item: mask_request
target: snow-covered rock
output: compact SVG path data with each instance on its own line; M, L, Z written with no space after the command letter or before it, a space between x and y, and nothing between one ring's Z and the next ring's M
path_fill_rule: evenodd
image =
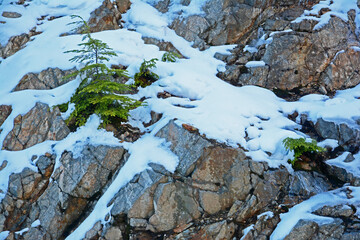
M358 37L359 15L358 0L312 1L282 0L274 1L156 0L18 1L4 0L0 3L2 11L20 13L18 18L0 17L1 30L0 93L0 190L0 239L152 239L161 237L171 239L291 239L302 238L325 239L350 239L359 236L359 142L360 90L358 71L359 42ZM109 58L108 66L128 70L130 78L121 80L130 82L144 60L163 57L164 51L178 52L181 57L174 62L157 61L153 71L159 75L159 80L148 86L127 93L147 104L131 111L128 124L115 123L99 129L100 119L93 114L85 125L70 132L63 119L73 108L61 115L55 106L68 101L80 83L79 77L71 81L61 78L82 65L68 61L74 54L64 52L78 47L83 37L72 30L73 13L89 21L93 37L107 43L118 54ZM314 137L328 150L320 155L307 154L294 168L288 162L295 154L283 147L282 139L303 137L309 141ZM253 86L233 86L247 84L263 86L296 101L288 102L278 97L269 89ZM329 95L312 94L299 97L311 91Z

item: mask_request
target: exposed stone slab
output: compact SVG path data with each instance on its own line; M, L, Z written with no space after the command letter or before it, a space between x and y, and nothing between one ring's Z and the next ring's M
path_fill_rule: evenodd
M3 143L3 149L15 151L25 149L47 140L61 140L65 138L70 132L68 128L61 117L58 108L50 109L48 105L43 103L38 102L27 114L23 115L18 115L14 120L14 126L12 130L6 137Z

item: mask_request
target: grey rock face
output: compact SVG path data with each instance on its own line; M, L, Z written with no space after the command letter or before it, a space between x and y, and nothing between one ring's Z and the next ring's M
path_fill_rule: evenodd
M307 198L313 195L327 191L330 187L329 182L328 184L327 179L324 179L323 176L315 172L296 171L291 177L290 175L290 179L289 194L292 195L298 195Z
M286 169L269 170L266 164L257 162L247 159L242 149L234 149L215 146L195 133L177 125L172 121L160 130L157 136L165 138L173 144L169 147L179 158L179 168L172 174L163 170L159 171L157 166L152 170L146 170L136 177L117 194L112 211L114 218L127 214L130 224L134 225L134 229L145 229L155 232L160 232L174 229L177 237L194 238L202 236L216 236L220 232L208 233L212 228L217 229L225 235L224 239L230 239L233 235L237 224L242 224L252 217L271 207L273 204L278 205L285 203L291 206L315 194L328 190L330 186L322 175L314 173L300 172L290 175ZM208 224L198 229L191 227L192 223L206 216L217 215L227 211L226 218L233 222L222 229L219 222L208 229ZM257 226L257 230L252 232L253 236L258 236L265 239L269 237L279 220L278 215L270 219L263 219ZM187 155L193 153L193 149L197 150L195 154Z
M146 44L150 44L158 46L161 51L174 52L180 55L181 57L181 53L175 48L171 42L161 41L157 39L153 38L145 37L143 37L143 39Z
M245 235L242 237L247 240L254 239L259 239L264 240L268 239L271 234L273 230L280 221L280 217L276 215L272 216L267 215L257 216L257 220L253 227L254 228Z
M82 151L83 157L79 158L75 161L71 153L67 153L63 154L61 159L62 165L58 168L54 174L57 183L62 192L71 196L80 198L90 198L99 191L107 183L109 174L118 167L124 153L124 149L120 148L111 148L103 146L95 147L90 146Z
M360 232L347 232L349 233L344 233L341 238L341 240L355 240L360 238Z
M0 46L0 57L5 58L6 58L12 55L24 47L27 42L30 41L30 35L25 33L17 36L12 36L9 40L7 44L3 47Z
M208 1L204 7L205 16L196 16L198 15L191 16L184 20L177 19L172 23L171 28L173 28L177 34L189 41L194 41L194 47L200 47L200 49L204 49L209 45L222 45L228 43L234 43L246 34L246 30L254 25L256 18L261 14L263 5L255 6L251 6L247 4L236 1Z
M99 238L100 232L101 234L102 226L102 225L100 221L99 221L97 222L96 222L94 226L85 234L85 238L83 239L87 240Z
M335 58L330 64L324 72L321 77L321 79L324 85L328 90L344 89L356 86L359 82L359 77L360 79L359 72L359 62L360 52L355 50L352 48L348 48L343 52L339 53Z
M152 215L148 222L158 231L167 231L172 229L180 224L186 224L192 220L200 218L201 214L199 210L199 203L195 199L196 192L191 188L179 182L175 183L170 183L160 184L155 192L154 199L156 206L154 215Z
M300 220L291 231L284 239L288 240L289 239L314 239L318 240L323 239L344 239L344 236L346 236L346 232L344 235L345 226L344 228L344 223L340 218L335 218L332 223L320 225L313 221L309 220Z
M23 77L15 88L14 91L18 91L28 89L37 89L39 90L52 89L62 85L74 79L74 77L70 78L63 78L66 76L70 74L75 72L76 69L64 70L64 71L58 68L49 68L45 70L44 70L39 73L29 73L27 74Z
M18 51L25 47L25 44L29 41L31 37L42 33L37 31L36 30L36 26L29 31L29 33L25 33L15 36L10 37L10 38L5 46L1 46L0 44L0 58L4 58L4 59L14 54Z
M248 39L254 29L256 29L265 21L269 21L266 25L280 28L289 25L290 21L301 15L303 8L311 6L319 1L304 1L294 3L291 1L260 1L256 0L252 1L214 0L209 0L203 7L204 15L192 15L185 19L179 18L175 19L171 26L177 34L185 38L186 40L194 42L194 47L198 47L204 49L212 45L216 45L231 44ZM168 0L164 0L153 5L160 11L164 13L168 11L172 1ZM190 1L184 1L180 3L185 6L189 5ZM286 12L283 7L292 7ZM294 4L296 9L300 9L298 11L294 10ZM284 17L287 21L283 21Z
M115 216L129 213L132 218L145 218L152 214L153 210L153 194L148 192L143 193L147 189L154 185L155 186L160 183L163 176L160 174L151 170L146 170L139 175L134 177L134 179L119 191L114 198L114 206L112 209L111 214ZM141 198L142 194L144 196Z
M343 182L349 183L354 186L360 186L360 179L358 176L354 176L354 174L353 174L346 169L342 167L331 165L326 165L326 169L327 169L329 175Z
M104 236L105 240L121 240L123 239L121 230L118 228L114 227L110 227L106 232Z
M324 216L329 218L333 218L331 223L324 224L320 224L310 220L300 220L286 237L285 239L314 239L318 240L323 239L332 239L336 240L343 239L357 239L360 226L357 225L358 220L355 215L354 206L340 204L335 206L324 206L314 211L313 214ZM350 198L353 196L349 196Z
M286 169L270 169L265 163L255 162L247 158L243 150L228 148L210 142L185 126L179 127L172 121L157 133L171 143L170 149L180 158L179 167L173 174L156 164L151 164L150 168L137 175L116 194L110 203L113 207L111 212L112 220L109 227L96 224L87 234L87 239L99 237L110 240L117 234L124 234L126 228L125 223L139 236L146 230L160 235L165 231L173 231L170 239L185 238L198 239L205 236L211 239L232 239L248 221L263 212L270 210L274 212L274 217L263 216L256 221L253 230L249 232L246 239L267 239L280 220L277 206L284 204L289 207L317 193L329 190L330 187L325 177L320 174L305 172L296 172L291 176ZM54 156L41 156L37 162L38 173L27 170L20 174L11 176L8 195L0 206L0 225L3 230L17 231L29 225L37 219L41 220L41 228L32 228L23 235L24 239L47 239L67 236L78 220L80 216L87 215L104 189L111 181L111 176L120 169L124 161L124 149L101 146L95 147L89 146L83 149L82 156L76 159L68 152L63 153L60 160L62 165L53 173ZM340 223L325 227L312 224L307 232L313 236L330 236L347 229ZM334 207L319 209L315 214L353 219L354 214L351 208ZM308 225L300 227L308 229ZM26 201L25 198L36 200ZM52 175L52 181L48 180Z
M354 11L348 11L349 22L345 22L339 18L333 16L328 23L320 29L314 30L314 26L319 22L312 20L304 20L299 23L290 22L302 14L305 8L317 2L303 1L304 5L291 6L277 2L282 8L273 8L266 6L257 5L261 10L261 17L248 17L253 20L252 27L246 29L245 35L239 38L238 45L231 56L226 57L227 67L225 72L218 74L221 78L237 86L250 85L255 85L274 90L291 99L291 95L302 95L315 92L324 94L331 93L339 89L353 87L360 83L358 64L359 56L357 34L354 24ZM244 65L249 61L260 61L266 62L266 67L248 68ZM244 45L256 46L257 52L244 52ZM265 42L257 42L262 37L269 39ZM236 5L230 5L232 9L236 9ZM238 29L233 34L241 34ZM277 33L270 37L271 32ZM239 8L246 9L243 5ZM249 3L250 8L255 9ZM288 30L288 32L278 32ZM262 23L261 27L257 24ZM223 30L227 28L223 26Z
M312 239L314 235L318 230L318 224L312 221L310 221L300 220L292 230L290 234L284 238L287 240L294 240L292 239L301 240L308 239L308 240Z
M28 113L23 116L19 115L14 120L14 127L12 131L7 135L3 143L3 149L15 151L24 149L47 140L61 140L67 136L70 132L70 131L62 119L59 110L56 108L51 110L46 104L41 103L37 103Z
M191 235L192 239L232 239L235 233L236 227L237 226L233 223L228 223L224 220L225 221L218 222L202 227L198 233L192 236ZM182 237L184 237L184 239L186 239L186 235Z
M179 164L177 167L176 171L182 175L186 176L192 172L195 163L202 154L203 154L204 148L210 146L210 142L197 135L196 135L184 130L183 128L177 125L172 121L158 132L156 136L161 138L165 138L167 142L171 143L170 149L179 157Z
M238 84L241 85L253 84L272 89L277 88L286 90L290 90L299 87L312 87L322 85L329 91L355 86L359 83L354 74L358 71L352 64L356 59L358 53L350 49L337 56L338 51L349 48L348 36L353 34L348 24L337 18L332 18L328 24L318 31L310 33L302 32L293 32L273 35L273 40L267 47L262 59L270 68L269 74L257 73L250 75L248 74L242 77L239 77ZM255 77L256 82L251 79ZM335 32L340 34L332 34Z
M1 213L0 228L1 232L5 229L12 231L17 231L27 222L27 216L31 210L31 206L41 195L49 183L49 179L54 167L54 156L41 156L37 162L37 166L42 169L40 173L34 171L26 168L20 173L10 175L8 191L5 197L0 204Z
M341 217L349 217L353 215L354 213L354 211L350 206L346 205L339 205L335 206L325 206L315 211L315 212L317 215L334 217L334 218Z
M41 223L41 228L30 228L29 232L23 235L23 239L57 239L66 233L66 229L77 220L80 215L85 213L99 195L103 188L108 182L110 178L123 163L124 149L101 146L95 147L89 146L83 150L81 157L74 159L69 152L64 153L60 160L62 164L54 173L53 168L55 164L55 156L48 155L44 156L40 156L36 163L40 172L35 172L29 169L24 169L21 173L10 175L8 191L0 206L0 223L1 231L6 230L14 232L30 226L35 220L39 219Z
M352 150L349 148L355 148L360 146L360 127L355 125L356 124L338 123L334 122L330 120L325 120L321 118L318 120L315 125L315 129L316 131L322 138L327 139L327 138L334 139L338 140L340 146L344 147L345 150Z

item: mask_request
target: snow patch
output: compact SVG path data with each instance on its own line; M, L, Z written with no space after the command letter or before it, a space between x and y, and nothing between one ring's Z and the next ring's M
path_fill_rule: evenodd
M292 22L298 23L306 19L318 21L313 30L318 30L325 26L328 23L332 16L338 17L344 21L348 22L348 12L353 9L356 11L356 17L355 21L358 28L360 25L359 9L357 5L357 0L324 0L326 1L321 1L317 4L313 6L312 10L305 10L303 14ZM321 9L328 9L330 10L319 16Z
M338 141L339 140L331 139L324 139L326 140L319 142L317 145L320 147L324 147L322 148L328 147L332 149L333 149L339 146Z
M19 231L15 232L15 234L23 235L24 233L29 231L29 228L25 228Z
M35 220L31 225L31 227L35 228L36 227L40 226L41 224L39 219Z
M98 221L100 221L104 224L106 223L105 216L109 214L113 205L107 207L107 205L118 191L126 184L137 174L149 168L148 163L157 163L162 165L169 171L174 172L175 169L178 163L178 159L176 155L169 150L169 144L163 139L158 138L154 136L158 130L164 126L170 119L164 119L155 124L158 125L152 132L147 134L132 144L126 144L124 145L128 150L130 154L129 158L107 190L98 201L94 209L86 219L81 224L77 229L66 238L68 240L75 240L82 239L85 235L87 231L91 229L94 224Z
M270 219L268 218L273 218L274 217L274 213L270 211L266 211L268 212L265 212L257 216L257 219L259 219L263 216L265 216L265 220Z
M353 155L354 159L353 161L347 162L346 160L350 153L351 152L344 152L344 153L337 157L337 158L326 161L326 163L330 165L335 166L346 169L347 171L351 173L356 177L360 177L360 153L358 153Z
M321 225L331 223L333 220L333 218L315 215L312 212L324 206L333 206L341 204L349 204L358 205L360 202L360 187L344 187L332 191L323 193L316 195L305 201L292 207L287 213L280 214L281 220L270 237L271 240L280 240L285 238L291 231L298 221L302 219L307 220L311 220L316 222ZM351 192L351 198L347 198L347 191Z
M215 58L214 53L230 54L235 45L211 47L204 51L192 48L191 43L178 36L173 30L167 27L169 22L181 12L183 17L194 14L202 14L202 6L208 1L194 0L187 6L180 5L180 0L174 0L168 13L162 14L149 4L157 4L158 0L133 0L131 9L121 17L126 21L124 29L94 33L93 37L106 42L119 56L111 58L109 64L120 64L128 66L129 75L135 75L144 59L161 58L163 53L157 46L144 44L142 37L151 37L170 42L187 58L179 59L175 63L157 62L157 68L153 70L160 76L160 80L145 88L140 88L138 93L132 96L137 99L146 98L147 105L131 111L130 123L147 133L134 143L120 143L111 133L97 129L101 120L95 115L91 116L86 125L78 129L61 141L47 141L21 151L13 152L4 150L0 151L0 163L7 160L8 164L0 173L0 189L4 192L0 195L2 199L6 193L10 174L21 172L26 166L36 171L35 162L30 161L33 155L38 156L47 152L57 154L56 167L60 165L59 158L64 150L71 151L78 157L86 144L122 146L131 154L129 159L107 191L100 199L91 215L67 239L79 239L100 219L103 223L112 206L106 206L114 195L138 173L146 169L150 162L162 164L170 171L175 170L178 160L164 140L155 137L156 133L172 119L176 118L178 123L187 123L199 129L200 134L233 147L241 146L247 150L246 155L257 161L265 161L273 168L283 165L292 173L292 167L286 161L294 155L283 147L282 140L287 137L297 138L305 136L299 131L299 124L288 119L287 115L297 111L299 115L306 114L311 121L316 122L318 118L330 119L341 122L354 123L360 114L360 85L353 88L337 92L331 100L328 96L314 94L306 96L295 102L287 102L277 97L269 90L254 86L235 87L217 78L216 73L225 69L225 63ZM73 2L65 1L35 0L26 8L9 4L11 0L5 0L1 6L4 11L13 9L22 14L21 18L7 21L3 27L0 43L6 42L10 36L26 32L32 27L39 23L37 30L44 32L34 37L22 50L0 62L0 104L12 105L13 111L1 127L0 143L13 128L13 120L17 115L27 113L39 100L52 106L68 101L79 84L79 78L53 90L27 90L16 92L11 92L25 74L32 72L39 72L49 67L68 69L79 66L68 61L73 55L62 53L67 50L76 49L81 40L81 35L59 36L70 31L72 27L67 25L71 21L70 14L78 14L87 19L91 11L103 2L99 0L79 1ZM318 19L320 26L326 22L326 15L334 12L345 19L348 9L353 8L356 1L334 0L332 4L330 1L322 1L310 11L304 13L303 18L310 18L309 14L318 13L323 6L330 7L331 12ZM294 207L293 214L302 213L306 217L311 217L307 211L317 204L324 204L316 195L303 209ZM254 51L258 46L271 43L274 32L267 39L265 34L252 46L245 47L244 51ZM284 215L284 219L289 218L288 223L275 232L273 236L282 236L297 220ZM151 120L151 111L163 114L163 119L148 128L142 124ZM329 163L344 164L347 169L354 169L360 156L356 155L355 163L343 163L339 159ZM43 14L65 16L52 21L36 19ZM164 99L158 98L157 93L168 91L173 97ZM248 62L247 67L266 66L263 61ZM320 144L324 146L336 147L335 140L326 140ZM320 196L327 198L334 195L336 199L343 199L338 193L329 193ZM1 232L0 237L5 239L9 232ZM62 115L65 119L70 114L71 106L68 112ZM22 67L18 68L20 62Z
M245 67L249 68L264 67L266 65L264 61L250 61L246 63L245 66Z
M250 231L254 229L254 224L251 225L242 230L243 235L241 239L239 240L244 240L246 236Z

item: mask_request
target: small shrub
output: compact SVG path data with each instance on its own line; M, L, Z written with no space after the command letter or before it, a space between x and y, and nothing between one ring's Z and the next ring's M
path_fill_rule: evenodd
M61 113L62 112L63 113L67 111L68 109L68 102L66 103L61 104L54 106L57 107L58 107Z
M134 75L134 77L135 85L138 86L145 87L150 85L154 82L159 79L159 76L153 72L152 73L151 69L156 67L156 61L158 61L158 59L156 58L154 58L148 61L144 60L140 67L139 72Z
M81 126L85 124L89 116L95 113L103 120L103 125L117 121L126 121L129 115L129 111L141 105L141 102L120 94L129 92L131 89L129 85L118 83L113 81L113 76L127 76L127 71L120 69L110 69L103 63L109 60L109 56L116 56L116 53L105 43L100 40L92 38L89 27L85 21L79 16L75 15L71 17L81 19L73 23L82 24L80 28L84 34L83 43L77 44L82 48L68 51L64 53L78 53L69 61L82 63L86 66L65 77L81 76L81 82L75 93L71 98L70 102L75 103L75 109L71 114L67 122L75 122L75 126Z
M161 61L166 62L176 62L176 58L177 59L181 57L181 55L175 52L167 52L165 53L164 53L161 59Z
M307 142L306 143L305 138L301 138L297 139L286 137L283 141L283 143L286 149L294 151L294 159L290 160L290 161L293 166L297 160L298 160L300 156L307 152L311 153L315 153L324 152L325 150L324 148L317 146L317 143L313 138L311 142Z

